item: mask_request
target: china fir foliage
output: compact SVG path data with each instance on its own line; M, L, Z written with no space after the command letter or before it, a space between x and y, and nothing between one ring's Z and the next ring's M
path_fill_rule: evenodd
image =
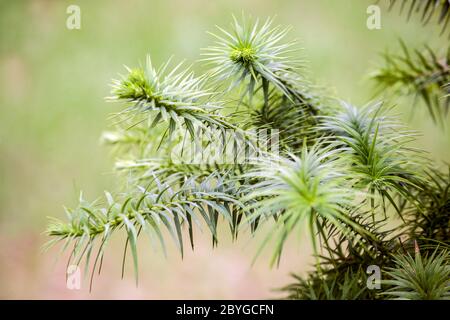
M448 49L442 54L434 52L430 47L426 46L424 50L412 50L407 48L406 44L400 41L401 53L397 54L386 53L383 55L385 62L384 66L373 72L371 76L377 84L379 92L388 91L396 91L400 95L405 94L420 98L427 109L433 121L443 125L450 106L450 67L450 49Z
M387 272L390 279L383 282L389 289L382 293L392 299L419 300L431 300L450 299L450 266L449 262L450 255L444 251L440 253L434 252L429 255L422 257L421 252L416 252L414 256L408 255L399 255L394 257L394 266L389 268Z
M448 30L449 23L450 19L450 1L446 0L385 0L389 5L389 9L399 8L400 14L405 15L408 21L414 16L420 21L421 21L423 25L427 25L431 21L438 24L442 26L442 33Z
M261 224L269 225L255 257L270 244L274 249L270 263L277 264L283 257L284 244L294 235L306 233L311 241L316 262L305 276L295 275L292 283L281 290L290 299L448 298L448 268L450 179L447 171L424 169L430 164L424 152L411 148L417 134L400 123L390 105L375 101L360 107L330 98L307 79L295 42L288 40L288 29L274 25L272 18L262 21L245 17L233 20L229 28L219 27L211 35L213 44L204 50L201 61L209 70L199 76L189 67L169 61L158 66L148 56L142 67L126 68L126 74L113 82L110 100L120 102L124 108L112 117L112 127L101 139L112 147L117 158L116 172L124 187L90 202L82 194L75 209L66 209L67 220L52 219L47 229L51 245L60 242L63 250L69 250L69 264L84 264L86 272L90 272L91 288L96 273L100 272L110 239L120 232L126 236L122 266L123 274L127 257L131 258L137 283L139 274L138 239L145 236L165 253L167 241L174 241L182 257L186 249L195 249L195 235L200 230L210 233L213 246L220 244L220 224L226 224L234 240L240 232L262 232ZM222 134L226 131L243 138L240 143L254 151L257 156L245 162L183 162L188 145L193 143L206 150L217 136L200 135L209 130ZM278 151L263 149L252 140L258 130L278 130ZM378 265L385 271L382 278L386 280L381 290L368 290L366 268L370 265ZM414 77L390 66L379 79ZM174 150L181 145L180 158L174 158ZM429 66L424 61L420 68Z
M433 26L441 26L442 30L439 34L442 40L440 47L432 48L427 45L419 48L412 48L401 39L399 49L394 52L387 52L382 55L384 63L370 75L378 87L378 92L392 92L399 96L408 95L420 99L426 107L432 120L440 125L445 126L450 104L450 50L448 42L450 35L448 31L450 18L450 0L389 0L378 2L389 3L388 8L393 11L397 7L401 16L406 14L408 22L415 15L423 25L429 28L427 32L434 33ZM417 108L417 103L411 104Z

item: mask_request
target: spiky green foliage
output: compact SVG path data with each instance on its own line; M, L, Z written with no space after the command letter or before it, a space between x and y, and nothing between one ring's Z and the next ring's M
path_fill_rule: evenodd
M68 223L64 223L57 220L50 224L47 231L50 236L56 237L59 241L76 241L70 258L79 263L85 256L86 267L89 265L92 249L96 240L101 242L92 271L94 273L98 258L102 257L104 248L112 234L116 231L122 229L127 235L127 243L130 247L132 252L136 277L138 273L136 243L141 231L145 231L153 243L157 239L165 249L165 242L162 236L161 229L167 229L176 242L183 257L184 247L182 233L182 225L188 225L191 246L194 247L193 236L194 225L200 226L201 221L205 223L213 236L213 241L217 241L217 223L220 216L233 225L233 207L242 205L235 199L228 195L232 193L223 178L216 174L212 174L203 179L192 176L175 189L178 184L178 177L169 176L163 181L154 176L153 181L145 187L140 185L136 191L123 195L119 195L116 200L107 192L105 201L95 201L90 203L80 198L79 208L67 211Z
M178 64L169 72L170 60L165 63L157 70L153 65L149 55L144 68L127 69L129 73L120 80L114 80L111 100L127 101L132 105L119 113L120 122L127 122L136 118L135 123L146 122L151 129L162 121L167 123L168 127L164 135L168 132L169 138L176 129L183 126L194 138L194 125L209 126L230 127L217 111L221 108L219 103L211 103L208 99L213 93L205 87L205 76L197 77L188 68L181 71L182 63ZM133 122L132 126L137 125Z
M444 32L448 26L448 23L450 19L450 2L447 0L388 0L390 9L394 8L397 3L399 3L400 13L406 12L408 21L414 13L420 17L420 21L425 25L431 20L435 17L438 24L442 25L442 32Z
M320 137L320 133L315 129L318 122L317 117L311 113L308 104L299 101L293 102L281 94L274 92L269 95L268 103L261 102L255 106L248 106L251 116L247 118L247 127L252 128L274 130L278 130L280 147L282 150L294 153L301 149L304 140L307 139L308 144L314 143Z
M289 95L289 89L286 84L286 80L290 73L292 76L296 66L289 56L293 46L293 42L283 43L282 41L288 31L279 27L272 27L272 19L267 19L260 27L258 19L253 25L242 22L240 22L235 17L232 30L229 32L222 28L218 27L222 35L211 34L217 39L216 46L208 47L204 55L208 57L204 59L214 65L210 75L217 77L221 80L230 79L235 79L233 86L245 81L248 82L247 92L252 94L259 81L263 81L266 85L270 83L276 86L287 95Z
M373 221L370 210L364 210L364 205L354 207L348 212L350 220L364 229L367 233L360 233L352 228L347 228L350 235L343 233L332 225L324 232L325 236L321 240L321 253L317 257L320 268L310 272L306 278L293 274L294 281L289 285L284 287L280 290L286 294L287 298L304 300L315 299L379 299L378 290L367 288L367 267L373 265L383 268L393 265L393 254L402 248L402 243L396 239L403 233L399 228L387 228L387 219ZM354 241L348 241L353 237Z
M335 229L331 228L327 231L328 238L323 238L323 247L325 248L319 257L325 273L331 274L336 273L341 274L348 271L355 272L362 266L377 265L381 267L391 264L392 252L394 252L400 247L397 238L403 233L397 228L387 226L388 222L387 218L373 221L370 210L364 210L362 205L349 212L349 218L357 224L363 227L366 233L359 233L354 230L349 230L357 241L348 241L348 237Z
M407 224L409 233L413 238L417 239L422 248L426 248L430 245L437 244L450 246L450 166L445 173L435 169L430 169L426 171L427 177L421 184L420 191L417 192L417 198L420 206L411 208L407 213Z
M351 188L348 179L344 174L345 162L336 156L343 150L316 145L310 148L303 147L300 158L293 155L288 158L263 159L245 176L262 181L251 186L247 196L242 200L249 203L248 209L254 211L249 219L266 219L274 216L277 222L269 236L276 236L276 250L271 263L279 259L285 242L289 234L302 227L308 226L314 246L316 251L316 233L324 234L324 229L330 224L348 236L347 225L361 232L365 231L347 217L346 207L350 206L355 199L356 195L355 189Z
M291 101L304 103L312 113L317 113L318 108L315 104L315 100L301 74L297 73L301 62L292 57L292 53L296 51L294 41L282 42L289 30L288 28L272 27L273 21L269 17L261 26L258 19L252 24L243 19L240 23L235 17L231 32L219 27L220 35L210 33L216 40L216 45L205 49L205 59L211 66L210 74L221 82L225 80L232 80L228 90L234 89L244 83L245 87L244 94L248 94L251 100L254 94L262 90L267 108L269 98L270 86L273 86L285 95Z
M428 109L430 115L435 122L443 123L443 122L450 106L449 88L447 85L450 80L450 50L447 51L446 55L439 55L426 45L425 53L418 50L411 50L401 41L402 53L397 55L384 53L385 66L381 67L372 74L372 78L376 81L380 92L387 90L401 94L414 95L420 97Z
M368 290L366 286L367 276L362 268L359 268L357 272L354 273L349 271L339 274L338 273L323 275L316 273L310 273L306 279L294 274L291 276L294 278L295 282L283 288L282 291L287 294L287 299L296 300L351 300L374 299L376 297L373 291Z
M408 144L414 140L414 133L405 129L395 118L387 116L382 104L371 104L359 110L353 106L343 103L344 111L334 116L324 116L321 128L325 131L331 132L343 148L343 152L349 155L348 159L351 163L351 171L357 186L368 191L372 209L376 208L377 196L380 200L383 211L386 212L386 204L390 203L400 215L402 211L395 198L398 196L404 199L411 199L409 188L415 186L416 174L418 172L420 157Z
M148 234L152 244L159 244L164 250L167 236L173 238L182 256L186 249L185 238L189 237L190 248L194 249L196 230L202 229L211 235L213 247L219 243L219 223L228 223L231 237L235 240L241 230L261 232L260 224L269 224L269 231L260 247L272 240L276 243L271 263L280 261L285 243L290 236L304 231L309 233L317 262L314 270L285 289L291 299L366 299L379 298L378 292L365 289L365 267L375 264L381 267L396 267L393 256L415 239L432 238L427 244L431 248L448 240L448 182L438 172L427 179L421 169L422 161L428 161L408 145L416 138L414 133L405 129L381 104L372 104L360 109L345 103L340 110L324 93L317 94L298 67L299 61L291 58L294 42L283 42L288 29L273 27L271 18L262 24L234 20L232 32L221 29L215 46L207 49L205 58L213 67L206 75L197 77L179 64L171 68L170 60L157 70L148 57L144 68L128 69L128 74L114 82L111 99L124 102L124 110L114 116L113 129L103 135L102 140L113 147L116 158L117 182L121 187L103 200L88 202L82 198L75 210L67 210L67 223L54 219L47 229L51 244L63 241L63 250L71 248L69 260L71 264L85 262L86 274L91 267L91 284L95 272L99 271L109 241L113 235L122 232L126 237L122 271L129 251L132 257L137 281L138 267L137 244L141 234ZM226 153L209 147L216 141L223 147L230 146L251 155L228 162L210 156L222 156ZM389 224L397 218L390 211L415 222L394 227ZM258 135L254 130L268 130L269 136L261 143L252 141ZM197 148L202 156L194 161L188 156L189 146ZM220 89L226 82L226 88L220 96L208 88ZM274 145L279 141L277 148L264 149L263 145ZM226 131L232 131L232 140L226 140ZM270 136L270 130L279 132L279 136Z
M449 262L450 256L447 250L439 253L436 251L429 256L422 256L420 252L416 252L415 257L408 255L396 255L395 260L396 266L387 270L387 276L391 279L382 282L389 288L381 293L391 299L422 300L446 300L450 299L450 266Z

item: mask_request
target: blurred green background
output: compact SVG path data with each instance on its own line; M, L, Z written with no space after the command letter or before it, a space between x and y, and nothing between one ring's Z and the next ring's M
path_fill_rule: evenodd
M241 242L224 241L217 249L210 249L210 239L200 237L196 252L188 255L183 263L174 251L165 260L160 253L152 252L148 243L141 244L141 284L135 289L132 271L120 281L120 262L123 244L118 241L110 247L103 271L89 295L85 284L79 292L66 289L64 277L64 260L54 264L55 250L42 254L40 247L47 240L43 234L49 216L63 217L62 205L75 206L79 190L92 200L108 189L115 190L117 182L111 172L113 161L107 148L99 144L100 133L108 127L107 115L121 107L103 101L109 93L109 81L124 71L123 65L136 66L150 53L155 63L164 62L171 54L178 60L197 61L201 49L212 42L206 30L214 30L215 25L228 26L233 14L239 15L243 12L261 18L276 15L276 23L292 26L291 37L299 39L309 66L310 77L338 97L359 105L364 104L373 98L374 88L366 76L381 60L378 55L385 50L399 51L398 38L402 37L409 46L419 48L426 43L437 49L445 49L446 38L437 36L440 29L431 25L424 28L414 19L409 23L395 10L389 13L382 2L382 30L366 29L367 7L372 1L356 0L276 0L268 1L244 0L129 0L76 1L46 0L14 1L0 0L0 298L266 298L275 295L271 290L289 281L288 271L304 271L308 267L310 251L307 244L298 245L298 239L292 238L279 269L271 269L264 257L251 266L256 241L248 237ZM450 133L434 126L422 105L412 106L412 99L395 100L405 122L422 133L416 145L426 149L437 162L450 161ZM81 7L81 30L66 29L67 8L71 3Z

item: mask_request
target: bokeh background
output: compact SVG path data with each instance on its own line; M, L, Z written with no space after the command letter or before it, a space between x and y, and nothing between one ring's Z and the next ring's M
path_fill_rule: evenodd
M258 241L245 234L236 244L225 237L216 249L212 249L209 237L197 236L196 252L188 253L183 262L173 247L169 249L168 258L152 250L148 242L140 241L140 283L136 289L130 262L122 281L120 275L123 240L119 237L109 246L101 275L95 278L93 291L89 293L87 282L83 282L81 290L67 290L65 280L65 257L55 262L58 248L43 254L41 247L47 240L44 234L48 216L63 217L63 205L75 207L80 189L90 200L117 187L112 170L113 160L108 149L98 143L101 132L108 128L107 116L120 107L105 102L103 97L108 96L110 80L125 70L122 65L135 66L150 52L155 63L162 63L170 56L193 63L199 58L200 50L212 42L205 30L214 30L215 25L229 26L232 14L239 15L243 12L262 18L275 15L277 23L292 26L291 36L299 39L304 49L303 56L308 61L310 77L335 96L361 106L373 98L374 88L367 75L381 61L379 54L385 50L399 51L398 38L402 37L409 46L419 47L427 43L434 48L445 49L443 38L438 36L439 28L431 26L424 28L414 19L408 23L398 13L398 8L388 13L386 4L382 2L382 30L366 29L367 7L372 1L358 0L275 0L268 1L246 0L102 0L92 1L70 0L0 0L0 298L60 299L97 298L251 299L277 297L276 289L289 281L289 272L306 272L311 264L309 244L302 238L291 238L279 268L270 268L266 254L252 264ZM416 145L428 151L438 164L450 160L450 135L447 129L435 128L421 103L413 106L412 99L394 100L404 121L422 133ZM81 7L81 30L66 29L67 6L75 4ZM199 63L195 68L201 72L202 67Z

